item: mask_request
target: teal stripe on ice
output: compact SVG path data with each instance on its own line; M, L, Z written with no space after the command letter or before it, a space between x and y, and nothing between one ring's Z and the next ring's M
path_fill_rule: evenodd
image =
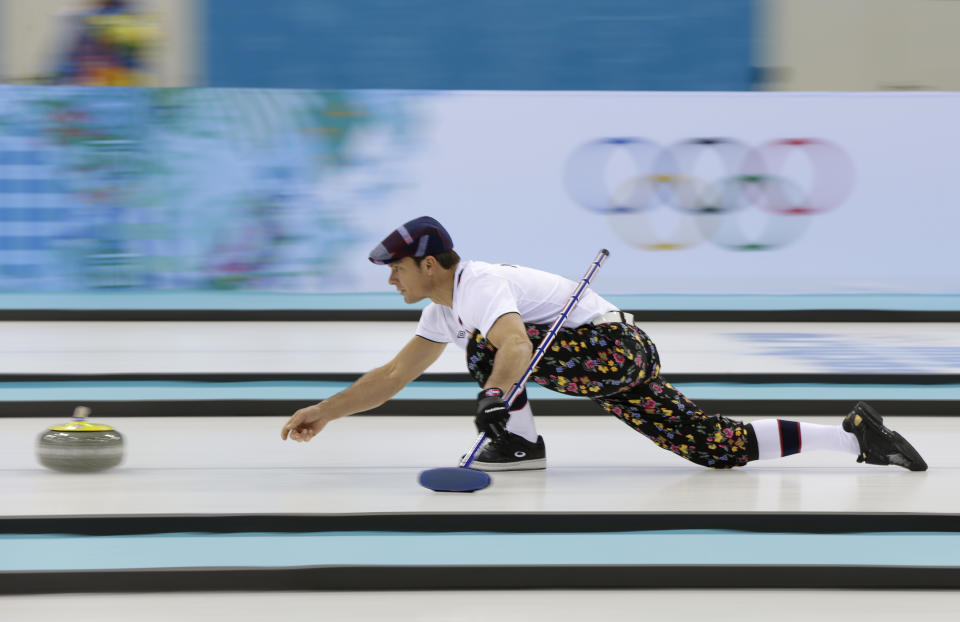
M641 310L794 310L829 309L932 311L960 311L960 295L933 295L843 294L755 295L751 294L731 295L662 294L658 295L605 295L603 296L622 309Z
M856 565L960 567L960 533L804 534L765 534L712 530L588 534L507 534L479 533L443 534L368 532L296 534L173 534L130 536L0 536L0 571L73 570L191 567L283 567L321 565L586 565L647 564Z
M84 293L70 294L5 294L0 302L0 308L5 309L128 310L221 310L234 311L257 310L333 310L352 309L377 310L419 309L426 306L426 302L410 305L405 304L398 293L340 294L299 294L206 292L186 293L157 292L149 293Z
M73 401L78 400L103 401L172 400L275 400L324 399L346 388L347 382L311 382L301 381L220 383L214 382L136 381L71 381L67 382L20 382L0 383L0 401ZM679 389L691 399L783 400L837 399L912 400L960 400L960 385L882 385L846 384L745 384L692 382L678 385ZM420 381L407 386L393 399L416 400L441 400L476 399L476 384L469 382L442 382ZM528 384L528 394L531 399L577 399L570 396L553 392L534 384Z
M104 292L96 293L81 292L69 294L5 294L0 302L0 309L151 310L335 310L350 309L391 310L423 308L426 302L408 306L397 293L300 294L211 292ZM793 310L816 309L867 309L890 310L951 311L960 310L960 296L945 294L811 294L775 295L743 294L739 295L673 294L630 295L601 293L620 308L640 310Z

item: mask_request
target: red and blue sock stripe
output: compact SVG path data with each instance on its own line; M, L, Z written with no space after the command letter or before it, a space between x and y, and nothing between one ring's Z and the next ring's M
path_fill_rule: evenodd
M802 440L799 422L783 420L778 420L778 424L781 449L781 456L786 456L795 454L800 452L802 447Z

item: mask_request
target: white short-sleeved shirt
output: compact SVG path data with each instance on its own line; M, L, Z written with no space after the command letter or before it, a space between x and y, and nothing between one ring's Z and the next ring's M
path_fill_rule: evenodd
M485 336L498 318L507 313L518 313L525 324L553 324L578 284L558 275L526 267L473 261L461 261L455 273L452 308L432 302L422 312L416 334L430 341L455 344L464 349L470 336L476 328ZM607 312L618 308L588 288L579 302L570 312L563 326L569 328L575 328L588 323Z

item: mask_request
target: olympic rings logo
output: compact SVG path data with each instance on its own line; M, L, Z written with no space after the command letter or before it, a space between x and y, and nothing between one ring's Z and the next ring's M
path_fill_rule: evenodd
M773 139L754 148L732 138L690 138L665 147L644 138L598 138L579 147L570 155L565 168L565 185L572 198L584 209L607 216L615 233L629 245L649 250L674 250L694 247L705 241L733 250L767 250L783 247L799 239L809 225L811 217L835 209L847 199L853 188L854 166L844 150L825 140L810 138ZM659 231L669 219L671 231L663 235ZM672 216L660 209L665 206L673 210Z

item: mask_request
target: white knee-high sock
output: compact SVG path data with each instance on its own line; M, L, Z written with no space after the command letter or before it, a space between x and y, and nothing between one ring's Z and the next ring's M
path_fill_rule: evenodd
M538 436L534 421L532 410L528 402L524 398L522 407L515 410L510 410L510 416L506 427L507 431L520 436L533 443L536 443Z
M824 425L801 422L800 427L803 438L803 448L808 451L813 450L824 450L842 452L858 456L860 452L859 443L855 435L844 430L841 425Z
M859 455L859 444L854 434L847 432L839 425L825 425L774 419L765 419L752 422L752 426L756 435L758 454L758 459L769 459L778 458L803 451L815 451L820 450L837 451L855 455Z

